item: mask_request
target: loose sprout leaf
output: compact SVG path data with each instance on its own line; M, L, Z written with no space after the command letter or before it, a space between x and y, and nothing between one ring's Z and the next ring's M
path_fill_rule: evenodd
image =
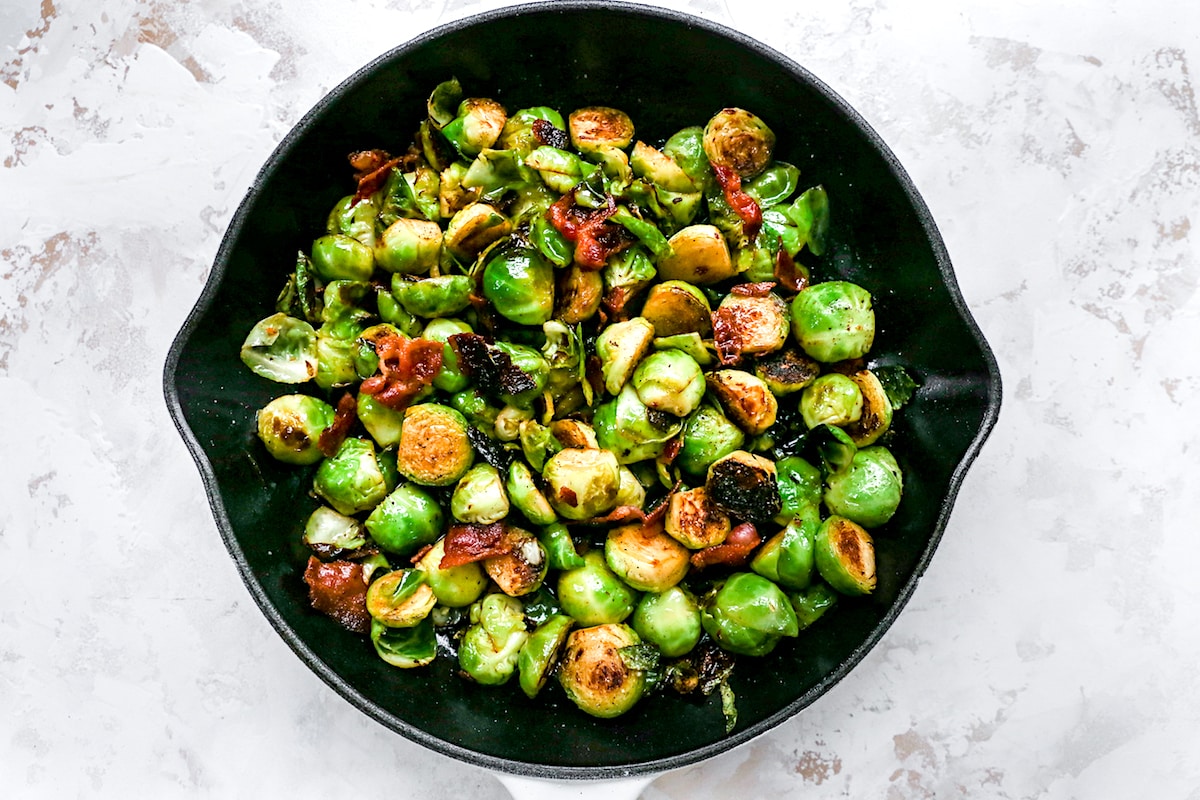
M912 400L920 385L908 372L904 367L896 365L873 368L872 370L882 385L893 410L898 410Z
M430 119L439 129L455 118L458 106L463 97L463 90L458 78L452 78L437 85L434 89L427 101L427 111Z
M722 680L719 685L719 689L721 698L722 711L725 721L725 731L727 735L732 732L736 725L737 719L737 711L735 703L735 695L727 680Z
M658 686L666 674L662 664L662 655L658 648L651 644L644 643L622 647L619 651L621 657L628 668L642 671L647 684L647 688L652 690Z

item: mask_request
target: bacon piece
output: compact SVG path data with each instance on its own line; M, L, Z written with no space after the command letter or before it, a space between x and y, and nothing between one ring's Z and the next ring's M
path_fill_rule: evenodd
M743 229L748 238L753 241L761 227L762 221L762 210L756 201L748 194L741 189L741 177L732 169L728 167L714 164L713 168L715 176L722 189L725 199L732 209L743 221Z
M780 285L793 292L802 291L808 284L808 278L802 269L795 262L785 249L781 248L778 253L776 259L774 274Z
M310 556L303 578L309 589L309 600L314 609L329 616L349 630L359 633L369 633L371 619L366 606L367 579L362 563L341 560L330 562L322 562L314 556Z
M368 198L383 187L392 169L402 163L403 158L389 158L385 151L361 151L351 156L352 167L357 162L369 167L369 171L360 170L356 175L357 187L353 200L354 204ZM364 156L365 152L370 157Z
M506 526L500 522L487 525L471 524L452 525L444 538L444 554L439 564L440 568L447 569L510 553L514 542L507 535Z
M724 366L736 365L741 359L741 352L742 346L740 322L737 318L736 309L727 306L712 313L712 322L714 334L714 345L717 352L719 362Z
M568 193L553 204L546 212L546 217L557 230L569 241L575 243L574 262L584 270L600 270L610 256L628 248L637 240L624 226L607 221L616 211L616 202L612 195L606 195L606 207L595 209L586 208L575 204L573 193Z
M532 124L532 133L541 144L564 150L570 148L570 138L566 131L556 126L547 120L538 118Z
M391 335L382 337L375 342L375 348L379 361L379 372L363 381L360 388L363 393L373 395L377 401L394 409L404 408L421 389L430 384L442 366L444 347L442 343L432 340Z
M741 523L733 529L722 544L711 546L694 552L690 559L693 567L698 570L718 564L734 567L743 566L749 559L754 550L763 540L752 523Z
M339 399L332 424L321 432L318 442L318 446L323 455L327 457L334 455L345 439L357 418L356 414L357 404L355 396L348 391Z
M673 439L668 442L659 458L661 462L667 465L671 465L683 449L683 438L680 436Z
M766 281L762 282L737 284L731 287L730 292L732 294L749 297L764 297L770 294L776 284L772 281Z
M451 335L447 340L456 353L460 367L466 376L485 393L494 395L500 393L514 395L536 388L536 383L528 374L513 364L511 358L501 350L490 345L485 337L477 334L465 333Z

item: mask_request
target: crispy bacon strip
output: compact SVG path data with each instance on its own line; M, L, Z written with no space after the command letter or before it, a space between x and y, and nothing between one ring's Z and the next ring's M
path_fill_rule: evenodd
M808 277L787 252L786 250L781 248L778 253L776 259L774 274L780 285L793 292L802 291L808 285Z
M550 146L565 150L570 147L570 139L567 132L545 119L535 119L532 125L532 131L534 135L541 144Z
M727 202L733 210L743 221L743 229L748 238L753 241L761 227L762 221L762 210L756 201L748 194L741 189L741 177L732 169L726 166L714 164L713 168L715 176Z
M514 364L509 356L499 349L490 345L486 338L477 334L463 333L450 336L448 341L455 352L461 369L484 393L491 394L503 393L513 395L535 388L536 384L530 376Z
M575 204L573 194L568 193L553 204L546 212L547 219L567 240L575 243L574 261L581 268L594 271L602 268L610 256L630 247L637 239L623 226L607 221L616 211L616 202L612 195L607 195L605 208L590 209Z
M355 396L349 392L345 392L339 400L336 408L334 420L330 426L321 432L318 442L318 446L323 455L327 457L334 455L350 431L356 419L357 402Z
M325 563L314 556L310 556L303 578L309 589L309 600L314 609L329 616L348 629L358 633L369 633L371 618L366 607L367 581L362 563L341 560Z
M507 535L506 526L500 522L488 525L470 524L460 524L451 526L444 539L444 554L439 566L446 569L510 553L514 543L512 538Z
M436 341L424 339L410 339L404 336L383 336L375 342L376 353L379 359L379 372L363 381L360 388L363 393L373 395L376 400L393 409L404 408L420 390L431 383L441 368L445 345Z
M742 523L734 528L722 544L704 548L693 553L690 560L693 567L698 570L718 564L734 567L743 566L749 559L753 551L763 540L752 523Z

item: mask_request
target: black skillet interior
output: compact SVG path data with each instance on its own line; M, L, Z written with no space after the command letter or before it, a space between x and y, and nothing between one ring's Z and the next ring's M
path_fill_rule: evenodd
M905 603L937 545L963 474L989 432L999 411L1000 381L996 363L958 294L946 252L928 211L889 150L846 103L800 67L754 41L709 23L671 12L614 3L558 2L512 8L453 23L394 50L353 75L302 120L263 167L225 237L206 290L173 345L164 374L168 405L201 470L218 526L249 590L281 636L315 672L358 708L399 733L450 756L506 771L549 777L596 778L650 772L691 763L750 739L815 701L877 642ZM615 722L594 720L569 707L557 691L528 702L515 686L479 689L458 678L444 658L427 670L392 669L374 655L370 644L310 610L303 590L300 533L309 510L310 471L273 462L252 434L255 410L281 391L243 368L237 352L246 333L271 307L298 250L306 250L335 202L352 188L346 153L373 146L402 152L422 115L430 88L452 75L460 78L469 95L494 97L507 107L611 105L628 111L643 139L656 144L684 125L701 124L723 106L741 106L762 115L779 136L776 157L799 165L804 185L825 185L834 215L832 251L814 265L814 279L848 278L874 292L880 328L875 349L881 360L905 364L924 384L916 400L898 414L895 451L906 473L906 493L899 514L877 534L879 586L869 599L844 602L837 612L766 659L740 661L733 680L740 721L728 737L715 695L702 703L655 695Z

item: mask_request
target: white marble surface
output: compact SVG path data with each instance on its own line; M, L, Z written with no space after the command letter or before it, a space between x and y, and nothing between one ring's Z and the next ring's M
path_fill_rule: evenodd
M646 800L734 798L1200 798L1200 580L1200 352L1196 204L1200 191L1200 123L1194 74L1200 61L1200 9L1177 0L1112 0L1092 2L860 0L796 3L793 12L774 0L681 0L670 4L729 23L802 62L856 106L903 160L941 226L965 297L1000 359L1007 393L999 424L965 483L940 551L903 616L858 669L807 711L747 746L653 782ZM165 412L159 381L168 344L202 289L224 227L260 164L299 116L361 63L431 26L493 5L468 0L239 2L231 0L1 0L0 20L0 409L0 782L4 797L320 797L375 794L389 785L406 797L499 799L508 796L492 776L424 750L367 719L316 679L274 634L243 588L216 532L196 469Z

